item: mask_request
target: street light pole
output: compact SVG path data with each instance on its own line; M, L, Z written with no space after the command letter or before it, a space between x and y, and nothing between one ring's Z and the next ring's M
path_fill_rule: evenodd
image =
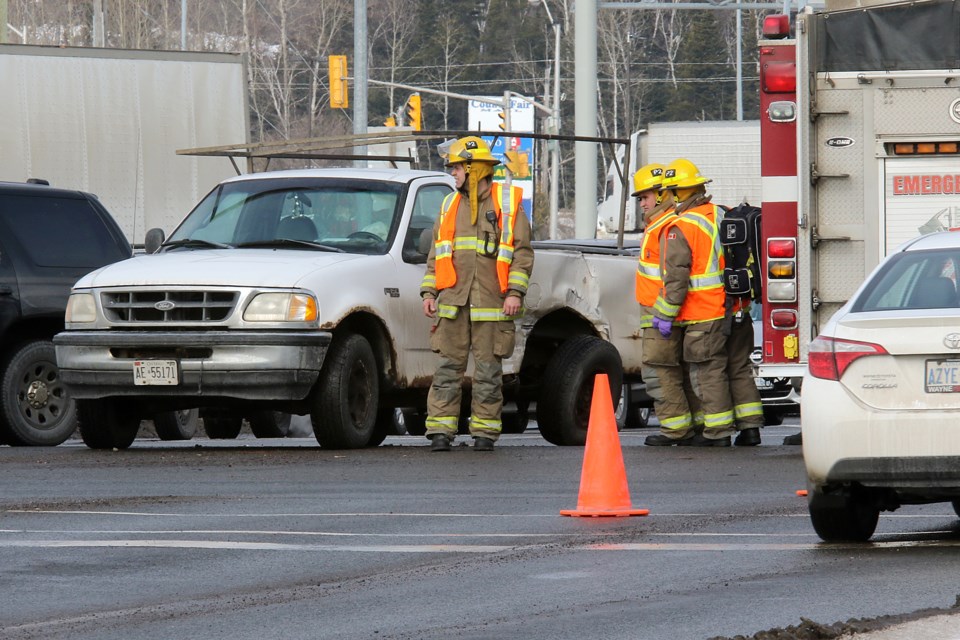
M546 0L539 0L543 6L554 31L554 70L553 105L551 119L551 129L550 133L559 134L560 130L560 61L561 27L560 23L554 20ZM549 239L558 239L559 188L559 167L560 163L559 152L559 141L553 140L548 142L550 155L550 176L549 235ZM537 4L538 0L530 0L530 4Z

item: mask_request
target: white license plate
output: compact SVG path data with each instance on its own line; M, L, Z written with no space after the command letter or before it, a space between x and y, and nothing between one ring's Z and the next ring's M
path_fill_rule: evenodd
M176 385L179 383L178 368L178 364L176 360L145 360L141 361L134 361L133 365L134 385Z
M960 393L960 360L956 359L947 360L927 360L925 370L924 389L926 393Z
M761 378L757 377L759 378L755 378L755 384L758 389L768 390L774 388L774 384L769 380L765 378Z

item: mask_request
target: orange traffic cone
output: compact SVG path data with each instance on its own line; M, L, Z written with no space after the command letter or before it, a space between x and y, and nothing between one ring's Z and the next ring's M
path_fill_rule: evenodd
M649 515L649 510L632 508L620 443L617 430L608 378L606 374L596 374L577 508L573 510L561 510L560 515L579 517L598 517L609 516L616 517Z

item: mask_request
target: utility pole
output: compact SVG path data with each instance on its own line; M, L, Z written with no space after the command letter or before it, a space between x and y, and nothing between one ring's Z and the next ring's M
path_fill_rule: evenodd
M575 12L575 48L576 52L575 73L575 136L596 137L598 109L597 100L597 4L596 0L578 0ZM597 187L598 177L597 144L590 142L575 142L575 172L575 238L592 238L596 236L597 213Z
M355 66L353 75L354 79L354 111L353 130L354 134L361 135L367 133L368 110L368 93L367 26L367 0L354 0L354 60ZM367 152L365 145L356 149L357 155L365 156ZM361 167L366 165L366 160L357 160L354 165Z
M8 32L7 24L8 18L8 0L0 0L0 43L8 43Z
M185 51L186 49L187 18L187 0L181 0L181 51Z
M105 46L105 26L103 8L103 0L93 0L93 20L92 31L93 39L92 46L101 48Z

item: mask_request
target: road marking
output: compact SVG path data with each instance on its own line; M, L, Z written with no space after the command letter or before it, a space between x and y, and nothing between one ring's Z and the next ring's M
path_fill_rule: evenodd
M0 547L15 548L154 548L253 551L341 552L364 553L495 553L534 547L529 545L426 544L422 545L343 545L197 540L122 539L118 540L18 540L0 541ZM825 551L854 549L860 551L925 547L949 548L960 547L960 540L906 540L863 543L785 542L781 543L709 543L691 542L585 544L568 548L573 551L616 552L714 552L799 551L812 550Z

